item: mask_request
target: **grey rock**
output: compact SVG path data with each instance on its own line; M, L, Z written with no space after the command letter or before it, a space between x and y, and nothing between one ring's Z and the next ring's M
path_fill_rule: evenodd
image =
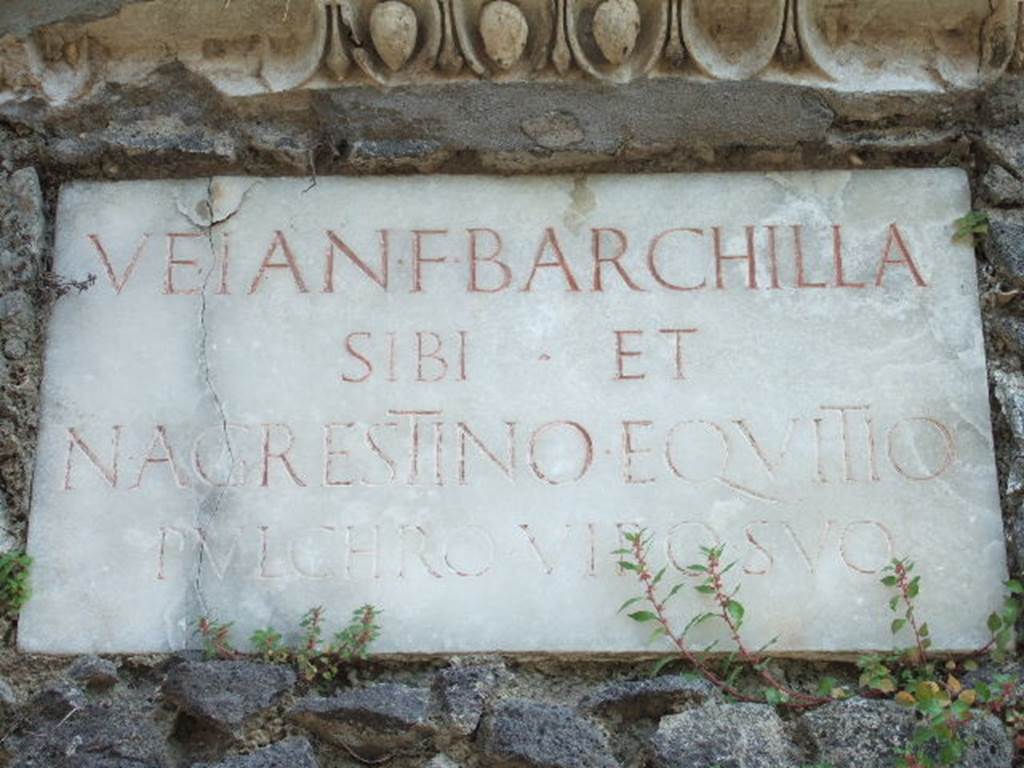
M681 705L691 703L702 703L716 695L716 688L706 679L680 675L665 675L650 679L619 681L602 686L582 699L579 707L584 711L605 714L614 714L630 718L659 718L674 711Z
M79 658L70 666L66 673L71 680L93 687L102 688L111 686L117 683L119 678L117 664L112 661L91 655L87 655Z
M207 662L184 662L171 668L162 688L165 698L180 709L225 730L232 731L253 715L273 705L281 695L295 684L296 676L292 669L281 665L273 665L247 661L211 661Z
M814 749L817 762L839 766L857 766L861 768L891 768L897 756L910 738L914 727L914 717L912 711L892 701L873 701L857 698L826 705L801 716L798 725Z
M1018 211L989 211L989 231L985 246L985 252L990 262L997 267L1004 276L1018 283L1024 283L1024 217Z
M261 121L240 126L245 132L245 136L252 151L265 158L289 167L300 173L310 174L313 170L311 163L312 159L310 147L315 146L315 139L311 133L298 130L280 130L275 126L266 124Z
M614 768L619 765L612 752L607 734L597 725L570 707L520 699L501 702L482 724L479 742L483 755L494 764L505 766L520 766L534 768Z
M408 139L370 140L363 139L352 142L350 149L350 159L357 160L406 159L426 158L443 150L443 146L439 142L414 139Z
M442 753L437 755L436 755L425 764L424 768L460 768L460 765L446 755Z
M86 706L87 701L84 692L79 688L66 681L58 680L47 684L31 699L27 706L27 716L36 722L61 721L73 711L80 710Z
M985 132L979 139L979 149L986 155L990 161L1003 166L1011 172L1019 175L1024 175L1024 129L1019 125L1015 123L1005 127Z
M72 22L98 19L115 14L124 6L141 0L48 0L44 3L33 0L5 0L0 6L0 36L10 33L21 37L36 28L58 22Z
M424 142L436 142L450 150L468 149L485 152L528 152L558 146L591 153L615 153L625 145L711 147L741 145L778 147L824 139L836 115L823 97L804 88L760 81L699 83L671 78L642 78L616 88L590 81L554 82L451 82L431 88L391 88L384 94L368 88L342 88L318 93L313 107L338 135L379 141L412 137Z
M37 171L31 167L25 167L11 173L8 180L15 207L15 211L18 221L23 233L34 245L38 245L43 239L45 226L45 217L41 185Z
M1007 548L1012 573L1020 573L1024 568L1024 503L1011 507L1012 512L1006 522L1007 532ZM1015 464L1014 470L1019 476L1024 473L1019 460Z
M382 683L364 688L344 691L329 697L307 696L295 704L286 715L290 721L314 733L329 742L354 749L369 758L382 754L413 747L423 741L432 730L428 722L429 690L395 683Z
M991 327L994 333L1008 345L1015 354L1024 354L1024 318L1010 315L998 315L991 318Z
M4 743L12 758L8 768L160 768L170 764L167 748L168 726L154 720L152 703L144 697L136 700L94 702L69 711L59 718L31 719Z
M18 698L16 693L10 684L4 678L0 677L0 705L9 706L16 706L18 703ZM0 499L0 504L2 504L2 499Z
M992 714L984 712L977 712L964 731L968 745L962 764L971 768L1006 768L1011 765L1014 754L1013 744L1002 722Z
M710 702L698 708L662 718L657 731L650 740L650 763L653 768L794 768L798 764L794 746L787 739L782 721L773 708L765 705L744 703L724 704Z
M860 768L890 768L910 744L916 725L914 712L890 700L874 701L863 699L853 699L830 704L801 716L796 727L806 738L820 763L837 766L856 766ZM967 752L960 764L972 768L1006 768L1011 764L1013 753L1012 743L999 719L984 711L975 711L971 722L963 730L962 737L967 746ZM935 749L925 745L924 750L936 758Z
M1024 376L1018 373L993 368L991 374L993 382L993 391L1013 435L1014 443L1010 452L1010 465L1007 472L1005 492L1008 496L1024 490Z
M486 704L497 688L501 676L505 671L502 665L475 665L473 666L452 666L439 671L434 680L433 689L437 697L440 717L448 728L461 735L468 735L474 732L478 725Z
M14 361L22 359L27 354L28 346L24 339L15 337L7 340L3 346L3 353L5 358Z
M291 737L249 754L229 757L219 763L194 763L192 768L320 768L309 739L302 737Z
M984 198L989 202L998 206L1018 206L1024 204L1024 183L1000 165L991 165L980 180L980 190Z
M585 135L577 119L573 114L562 111L555 111L525 120L521 125L523 132L542 148L554 150L567 148L579 144L584 141Z

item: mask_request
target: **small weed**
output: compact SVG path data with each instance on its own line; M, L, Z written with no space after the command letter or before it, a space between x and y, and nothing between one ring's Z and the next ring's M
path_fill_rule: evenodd
M999 677L992 683L979 683L972 688L965 686L957 676L961 667L953 660L940 665L927 656L931 643L927 623L919 624L915 612L915 601L920 592L920 577L911 575L915 565L907 559L896 559L886 568L881 583L894 591L888 607L897 614L890 627L894 636L909 633L914 641L911 647L890 655L864 656L857 662L862 672L860 682L864 688L885 694L892 694L895 701L916 711L918 719L908 750L896 760L896 768L929 768L959 764L971 744L964 730L980 708L998 714L1004 711L1017 682L1009 677ZM1001 610L988 618L988 626L993 638L978 654L991 651L995 655L1005 654L1013 640L1013 627L1019 614L1017 596L1024 590L1018 582L1011 581L1007 583L1007 596ZM961 666L968 671L978 666L969 659Z
M984 236L988 234L989 228L989 217L987 213L983 211L971 211L954 222L956 229L953 239L956 242L967 240L973 243L977 236Z
M29 574L32 561L30 557L24 553L19 551L0 553L0 616L13 618L27 602L30 596Z
M928 654L932 645L928 623L920 621L916 602L922 590L921 576L914 574L915 564L907 559L894 559L883 571L881 584L893 591L887 605L894 615L889 626L894 638L908 637L910 646L888 654L863 655L857 662L860 672L859 685L873 697L883 696L915 710L917 724L904 754L894 756L894 768L932 768L960 764L971 744L965 728L981 710L1001 717L1018 735L1017 744L1024 747L1024 712L1011 708L1018 680L1007 675L967 687L961 680L964 674L979 669L973 658L941 663ZM796 709L813 707L850 695L833 677L822 678L815 695L790 688L771 673L762 654L765 647L753 652L745 643L742 632L748 609L736 599L740 584L728 585L726 577L735 563L722 563L723 547L703 548L704 562L686 567L696 581L692 587L708 605L706 610L696 613L679 632L672 626L666 606L687 584L676 584L666 591L662 584L668 567L652 572L647 553L651 541L645 531L625 535L629 546L615 551L620 567L638 577L643 593L624 602L619 611L637 607L627 615L635 622L652 625L651 641L666 637L676 648L677 654L659 659L651 673L656 674L667 664L681 658L732 699L765 703ZM986 621L992 639L972 656L989 653L999 661L1010 651L1014 640L1014 628L1021 612L1020 602L1024 587L1019 581L1008 581L1004 605ZM688 636L692 629L711 620L724 624L733 646L721 671L703 655L716 648L717 642L698 650L692 647ZM763 685L758 697L738 690L736 680L744 668L758 674ZM829 768L821 764L804 768Z
M43 290L54 299L59 299L73 290L80 294L93 286L96 281L96 275L90 272L84 280L75 280L65 277L53 272L44 272L42 277Z
M680 632L676 630L668 617L666 604L688 585L680 582L666 592L660 585L667 571L665 566L655 573L650 570L648 554L650 539L644 530L634 533L626 533L625 537L630 546L612 552L620 558L619 567L636 574L643 588L643 593L625 602L620 608L620 612L639 604L647 607L627 614L632 621L653 626L650 642L665 637L676 647L678 654L724 693L738 700L761 702L777 705L784 704L794 708L816 706L832 699L794 690L773 675L761 655L774 641L754 651L746 644L742 632L747 609L736 598L740 586L727 584L726 577L736 562L723 563L723 547L701 548L705 562L689 565L688 570L696 581L692 588L708 604L708 609L694 614ZM726 628L734 647L725 660L723 672L715 671L702 656L715 650L717 641L697 651L691 647L688 635L695 628L709 621L721 622ZM743 669L753 670L763 684L760 697L739 691L736 682ZM676 656L667 656L656 662L651 675L656 674Z
M202 640L204 652L207 658L232 659L236 658L240 655L234 647L230 638L232 623L220 623L202 616L197 623L197 631Z
M296 647L285 645L282 634L272 627L256 630L249 639L255 653L269 663L293 663L302 677L308 681L329 681L335 679L343 667L355 660L368 658L369 646L378 638L380 628L378 624L379 610L371 605L364 605L353 612L348 624L335 633L330 643L323 644L324 609L320 605L306 612L301 620L302 640ZM232 625L201 618L196 628L202 639L204 650L208 658L234 659L241 655L232 644L230 634Z

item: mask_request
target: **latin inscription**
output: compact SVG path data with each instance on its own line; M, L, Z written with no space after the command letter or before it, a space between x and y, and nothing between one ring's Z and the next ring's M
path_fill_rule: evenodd
M789 651L876 648L889 638L876 575L895 556L914 556L936 586L934 609L959 590L971 594L980 617L952 615L941 644L956 649L978 634L1004 572L972 254L950 241L952 221L968 200L957 172L921 171L898 190L911 201L894 205L887 174L592 177L597 207L583 215L573 207L570 179L321 180L312 191L291 181L251 179L71 186L62 193L55 269L70 279L96 278L91 289L60 299L51 324L30 546L40 568L39 595L21 625L26 648L144 651L192 644L190 627L200 614L233 621L243 630L289 620L320 602L340 616L361 602L376 602L393 621L384 646L394 650L642 650L642 638L610 617L632 585L610 554L631 530L650 530L656 558L684 581L702 546L724 544L751 595L774 606L750 628ZM118 590L134 596L140 633L127 641L106 634ZM965 577L947 571L955 547L982 550L988 564ZM87 628L72 641L53 628L69 615ZM572 626L563 633L548 628L562 618Z

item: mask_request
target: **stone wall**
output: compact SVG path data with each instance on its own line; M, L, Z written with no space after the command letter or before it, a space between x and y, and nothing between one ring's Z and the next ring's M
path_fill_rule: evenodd
M463 2L415 5L419 23L431 25L437 48L406 73L401 40L368 47L317 21L315 5L296 0L280 33L285 59L267 64L198 55L194 39L166 27L169 2L15 2L0 12L0 551L22 545L27 523L43 327L50 304L74 289L47 270L57 189L67 179L129 179L238 174L305 176L380 173L571 173L959 166L971 175L977 208L989 211L992 230L977 254L1007 545L1015 574L1024 568L1024 370L1024 79L1013 70L1015 3L961 3L967 39L936 40L948 17L908 40L868 30L830 50L823 46L828 3L760 3L765 15L742 41L741 72L730 72L693 19L662 46L639 37L623 63L579 37L558 41L568 27L554 22L546 48L504 68L501 44L460 29ZM911 715L890 702L856 698L803 714L726 701L703 681L668 673L649 681L647 660L538 658L383 659L354 665L343 680L320 687L298 680L289 668L246 661L203 661L197 651L162 657L56 659L19 654L7 623L0 655L0 766L323 766L707 766L889 766L912 728ZM989 716L975 722L976 739L967 766L1009 766L1014 745L998 720ZM855 685L856 667L839 662L779 660L776 673L797 686L829 675ZM683 4L642 3L643 17L676 29ZM321 49L306 79L288 78L306 59L306 22ZM547 3L528 3L530 26L552 24ZM871 75L872 54L891 64L891 79ZM910 2L888 3L896 23L915 13ZM779 24L779 47L763 50L764 28ZM285 13L272 2L252 3L263 15ZM694 55L677 66L672 44ZM340 50L328 69L319 55ZM989 664L974 674L984 678L999 670Z

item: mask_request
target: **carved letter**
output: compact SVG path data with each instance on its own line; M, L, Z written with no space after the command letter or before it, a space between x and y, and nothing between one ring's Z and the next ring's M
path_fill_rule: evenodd
M97 234L91 234L87 235L97 250L102 264L109 280L116 294L120 294L133 273L150 237L150 233L145 233L140 240L134 255L126 267L121 277L118 278L111 264L109 257L101 243Z
M876 277L875 285L881 287L888 266L904 265L909 269L913 280L920 287L926 287L926 283L922 277L896 224L889 225L888 237ZM891 258L891 254L894 244L902 254L901 258Z
M696 285L686 286L675 284L664 279L657 265L657 250L663 238L673 233L680 232L690 233L702 237L704 233L702 229L686 228L674 228L663 231L651 241L648 251L647 258L648 269L652 276L659 285L670 290L679 291L689 291L703 289L707 284L706 278Z
M109 466L104 466L95 452L82 438L74 427L67 427L68 439L68 447L63 488L65 490L71 490L72 456L76 447L83 453L96 470L98 470L104 479L111 488L117 488L118 477L119 447L122 425L114 425L112 429L111 442L111 460Z
M557 268L562 270L567 284L567 290L571 292L578 292L580 289L566 261L553 228L547 227L542 241L537 251L531 272L525 286L522 290L526 292L531 291L533 281L539 268ZM554 257L554 261L541 261L547 247L551 249Z
M326 257L323 293L332 293L334 289L333 280L336 248L346 255L349 261L386 292L388 287L388 254L386 238L381 238L380 259L380 265L379 272L374 272L333 230L326 230L328 241Z
M635 291L641 291L645 290L635 283L630 277L620 262L621 258L626 254L628 242L625 233L618 229L612 228L593 228L592 233L592 253L594 261L593 288L595 292L603 291L602 271L605 264L612 266L629 288ZM605 232L613 235L618 242L617 252L612 256L603 256L602 251L602 236Z
M501 254L503 246L502 239L499 233L492 229L486 228L471 228L466 230L469 235L469 257L470 271L468 288L469 292L494 293L503 291L510 285L512 278L512 272L509 266L498 258ZM478 265L482 262L489 263L497 267L502 276L500 283L494 287L482 287L478 281ZM485 233L489 234L494 240L493 253L485 257L481 257L478 252L478 236Z
M249 294L254 294L261 284L267 270L272 269L285 269L289 270L300 293L305 293L309 292L292 252L283 232L275 229L275 235L255 277L250 285ZM279 247L286 261L282 262L272 262L273 256Z

